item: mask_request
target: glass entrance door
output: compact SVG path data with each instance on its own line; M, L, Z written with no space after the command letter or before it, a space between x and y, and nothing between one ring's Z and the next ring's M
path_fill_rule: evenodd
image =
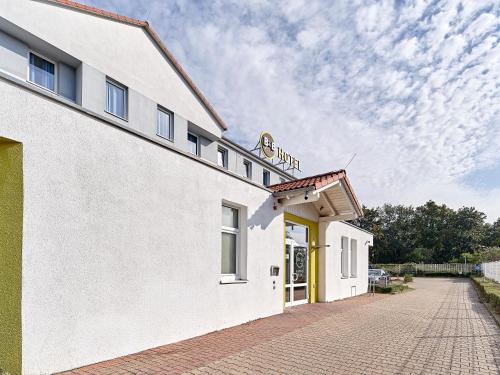
M309 260L308 241L308 227L288 222L287 221L286 227L285 260L286 260L285 271L285 305L288 306L300 304L308 302L308 264Z

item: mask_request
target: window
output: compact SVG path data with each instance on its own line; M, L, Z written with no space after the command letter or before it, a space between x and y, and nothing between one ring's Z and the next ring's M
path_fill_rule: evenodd
M252 177L252 163L249 161L248 160L244 160L243 162L245 175L246 178L251 179Z
M127 115L127 88L107 78L106 85L106 112L107 112L123 119L126 119Z
M157 135L172 141L173 139L173 113L169 111L162 108L158 107L157 112Z
M341 239L341 274L343 278L345 278L349 277L348 264L348 244L349 242L347 237L342 236Z
M228 168L227 163L228 165L227 158L227 150L221 147L218 148L217 159L217 165L226 169Z
M280 182L281 183L283 183L287 181L282 177L279 178Z
M198 137L190 133L189 132L187 137L188 143L188 148L189 152L195 155L199 156L199 148Z
M239 228L239 209L225 205L222 205L222 238L221 261L221 274L227 279L236 279L236 275L238 274L238 266L239 256L238 252L239 248L239 237L240 233Z
M351 239L351 246L350 253L351 251L350 276L353 277L357 277L357 240L353 239Z
M263 185L265 186L269 186L270 184L270 172L267 170L263 170Z
M33 83L40 86L52 91L55 91L55 64L33 53L29 53L29 73L28 80Z

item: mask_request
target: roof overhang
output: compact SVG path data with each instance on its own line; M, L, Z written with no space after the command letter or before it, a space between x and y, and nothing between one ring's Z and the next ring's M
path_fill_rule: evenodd
M314 176L270 186L273 191L273 196L277 204L283 207L304 204L312 205L318 213L319 221L329 221L352 220L363 216L362 208L353 191L345 171L341 170L320 175Z

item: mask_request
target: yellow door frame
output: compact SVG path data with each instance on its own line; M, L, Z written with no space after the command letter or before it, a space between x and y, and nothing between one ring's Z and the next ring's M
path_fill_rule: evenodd
M318 243L319 231L319 227L318 223L287 212L284 212L284 232L283 255L283 305L285 305L286 299L286 222L288 221L308 227L309 237L308 245L309 247L309 258L308 281L308 295L309 293L308 302L311 303L316 303L318 299L318 251L316 247Z

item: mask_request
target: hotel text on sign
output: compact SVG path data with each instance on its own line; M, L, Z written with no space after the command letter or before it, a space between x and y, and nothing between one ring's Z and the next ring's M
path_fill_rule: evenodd
M286 152L280 147L277 146L272 136L269 132L262 132L260 136L260 149L266 158L273 160L276 157L280 159L282 163L285 163L289 165L291 169L296 169L300 172L300 161Z

